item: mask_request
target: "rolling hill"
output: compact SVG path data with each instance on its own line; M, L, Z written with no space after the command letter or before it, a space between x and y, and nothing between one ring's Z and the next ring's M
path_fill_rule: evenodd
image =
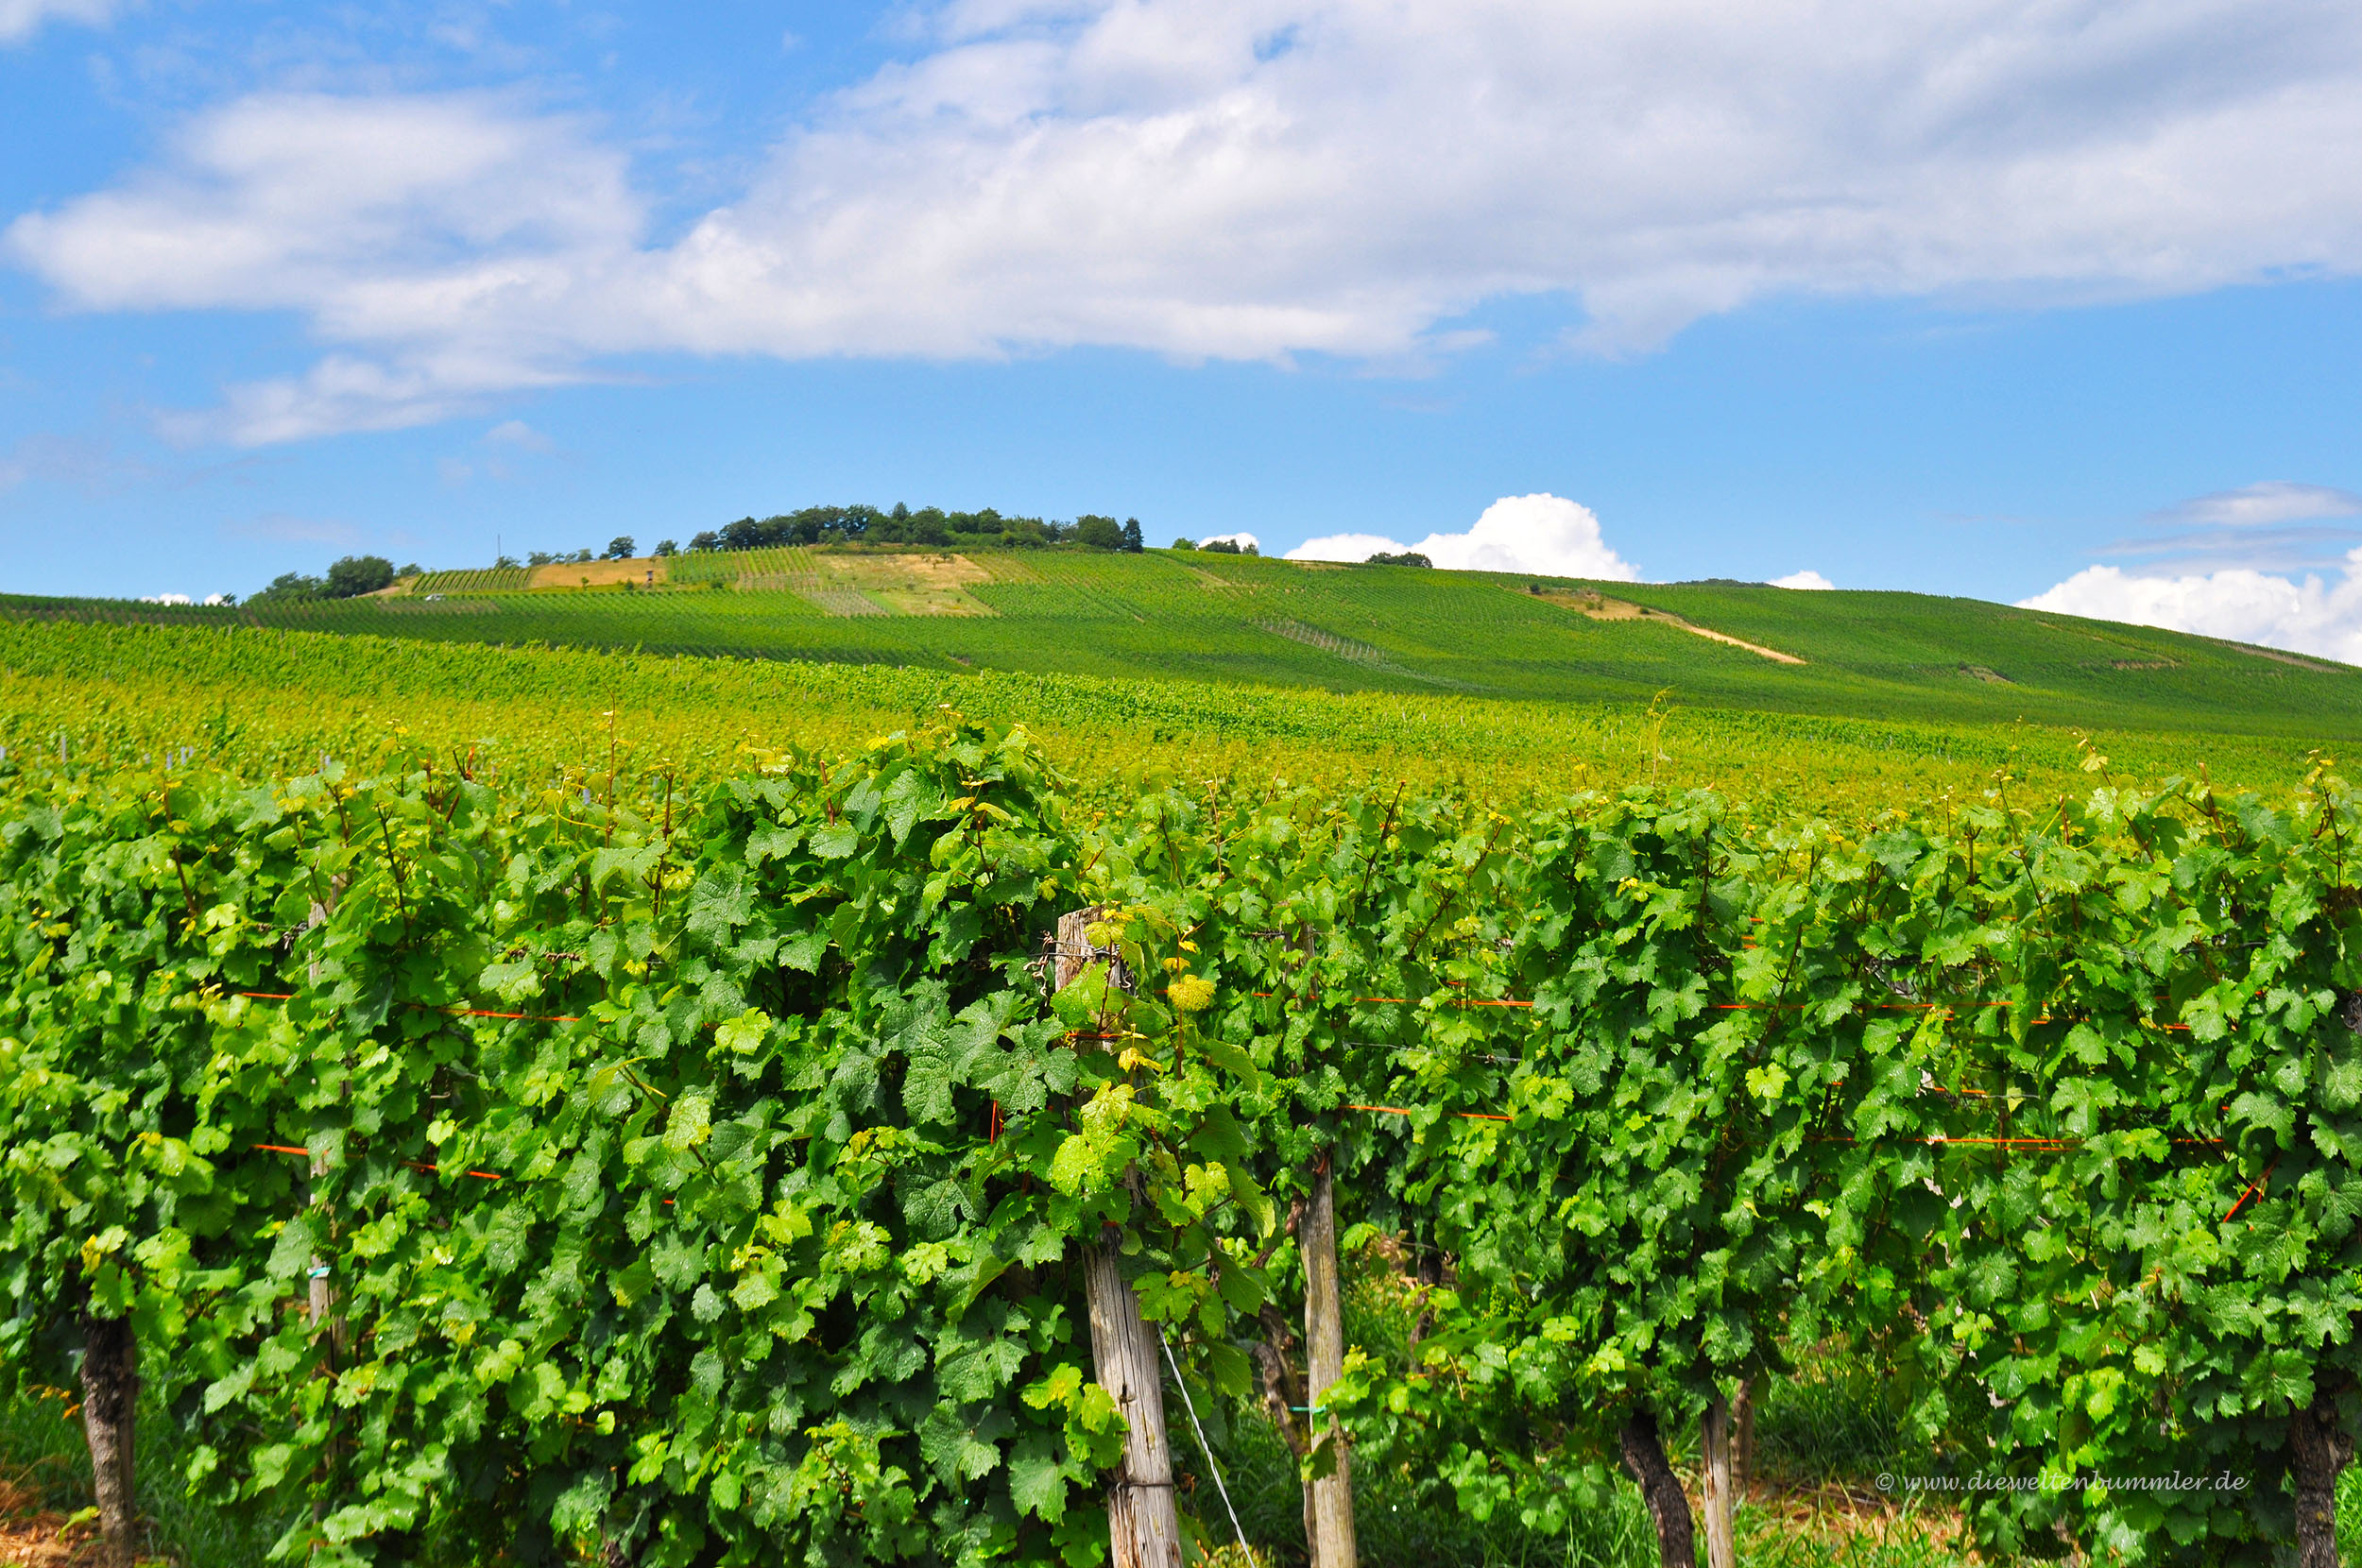
M15 618L280 627L512 646L541 644L957 670L990 670L1577 703L1646 704L1664 691L1685 706L1940 724L2010 724L2282 737L2339 744L2362 730L2362 671L2275 651L1962 599L1893 592L1805 592L1742 584L1633 585L1390 567L1346 567L1203 553L984 550L967 554L842 546L714 554L504 573L436 573L367 599L218 608L19 597L0 601L0 613Z

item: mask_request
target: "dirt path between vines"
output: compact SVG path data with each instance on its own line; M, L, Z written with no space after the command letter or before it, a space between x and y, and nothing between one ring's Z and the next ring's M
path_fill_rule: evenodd
M1592 620L1606 622L1646 621L1671 626L1703 638L1744 650L1777 663L1798 667L1807 662L1802 657L1696 623L1680 615L1583 589L1551 588L1533 596L1576 611Z

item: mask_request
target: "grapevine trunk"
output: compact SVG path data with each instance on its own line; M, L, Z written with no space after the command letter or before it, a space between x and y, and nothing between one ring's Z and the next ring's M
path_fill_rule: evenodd
M107 1568L129 1568L136 1556L137 1512L134 1481L134 1442L137 1398L137 1344L130 1320L85 1314L84 1349L80 1372L85 1431L94 1469L95 1497Z
M1664 1452L1655 1415L1640 1410L1629 1418L1619 1434L1623 1466L1639 1487L1656 1532L1662 1568L1697 1568L1693 1521L1686 1496Z
M2337 1547L2336 1490L2338 1477L2353 1457L2353 1442L2337 1419L2332 1399L2319 1395L2312 1406L2296 1410L2289 1419L2289 1446L2295 1491L2299 1568L2341 1568Z

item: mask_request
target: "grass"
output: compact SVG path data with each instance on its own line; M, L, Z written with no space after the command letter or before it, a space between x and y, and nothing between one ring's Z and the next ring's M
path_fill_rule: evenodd
M1755 1468L1759 1482L1735 1516L1742 1562L1791 1568L1966 1568L1950 1545L1950 1516L1937 1508L1883 1506L1874 1486L1878 1473L1925 1474L1936 1468L1932 1457L1907 1440L1887 1401L1882 1369L1866 1355L1820 1353L1800 1359L1797 1376L1773 1382L1758 1399ZM1619 1480L1604 1507L1579 1512L1562 1532L1529 1528L1506 1509L1482 1522L1463 1515L1448 1486L1361 1467L1353 1475L1360 1561L1371 1568L1452 1563L1467 1568L1656 1568L1654 1532L1635 1488ZM1305 1560L1301 1489L1286 1445L1257 1405L1229 1402L1192 1385L1190 1394L1207 1423L1207 1440L1259 1563L1289 1566ZM1400 1252L1381 1242L1346 1258L1345 1327L1348 1342L1397 1367L1407 1360L1415 1303ZM1168 1388L1167 1411L1183 1504L1211 1543L1236 1540L1177 1391ZM1667 1434L1671 1457L1696 1489L1695 1430Z
M150 1526L148 1545L153 1558L181 1568L263 1568L268 1547L280 1532L277 1524L189 1503L180 1479L191 1457L191 1444L159 1408L144 1406L138 1420L134 1474L140 1511ZM41 1506L69 1515L90 1505L92 1474L87 1448L73 1396L53 1389L31 1389L0 1403L0 1473Z

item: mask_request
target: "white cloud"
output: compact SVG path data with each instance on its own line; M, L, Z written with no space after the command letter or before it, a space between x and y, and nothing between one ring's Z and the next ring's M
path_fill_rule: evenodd
M1360 533L1345 533L1314 537L1284 554L1286 559L1361 563L1375 554L1400 554L1411 548L1389 537Z
M0 44L15 43L30 38L46 21L53 19L94 25L104 23L114 9L113 0L0 0Z
M1237 532L1207 537L1198 541L1200 548L1221 542L1235 543L1241 551L1252 549L1260 552L1260 540L1257 535L1245 532Z
M75 306L90 310L229 308L303 311L317 336L364 351L332 350L302 375L231 386L219 410L166 421L171 436L263 444L344 431L401 428L464 414L494 393L583 379L586 355L654 344L601 328L608 271L635 264L640 211L619 154L591 146L573 120L529 115L486 96L353 99L292 94L247 98L197 120L180 136L170 164L51 213L23 215L7 230L7 245Z
M556 450L555 442L547 435L519 419L512 418L496 425L482 437L488 445L508 445L538 453L548 454Z
M315 373L234 390L207 433L248 443L443 418L506 390L588 376L608 356L640 352L978 356L1085 344L1275 363L1307 351L1400 365L1471 339L1454 318L1491 298L1566 291L1588 313L1580 345L1607 354L1645 351L1695 319L1778 293L1913 296L2034 303L2150 296L2361 269L2362 9L2344 0L2131 0L2106 8L2047 0L1612 0L1573 8L1510 0L963 0L911 18L912 55L812 107L732 200L658 238L618 151L582 121L488 96L267 94L223 105L187 124L158 167L12 225L8 247L78 309L279 309L300 314L330 356Z
M1837 586L1816 571L1807 569L1771 580L1770 586L1786 588L1810 590L1832 590Z
M2309 572L2299 580L2241 567L2176 577L2131 575L2110 565L2089 567L2043 593L2019 602L2020 607L2151 625L2323 656L2362 665L2362 548L2348 553L2340 571L2330 577Z
M2335 487L2281 481L2267 481L2191 499L2149 517L2151 522L2205 527L2261 527L2324 519L2362 516L2362 496Z
M1605 543L1596 515L1581 504L1548 493L1497 499L1465 534L1432 534L1409 546L1379 535L1345 534L1316 537L1287 553L1288 559L1361 561L1373 554L1412 552L1428 556L1437 568L1515 572L1616 581L1638 581L1639 571Z
M168 605L190 605L193 602L191 596L185 593L174 592L164 592L159 594L140 596L139 602Z

